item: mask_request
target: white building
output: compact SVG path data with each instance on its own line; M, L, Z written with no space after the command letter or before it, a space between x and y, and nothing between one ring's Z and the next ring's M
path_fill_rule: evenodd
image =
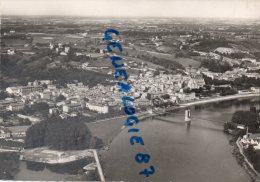
M1 139L10 138L11 137L11 133L7 131L4 130L6 129L0 129L0 137Z
M50 108L49 110L49 114L58 114L59 112L58 108Z
M29 94L33 92L41 92L43 91L43 87L41 86L20 86L18 87L10 87L6 88L6 91L11 94L14 94L25 95Z
M51 94L52 96L51 92L44 92L40 93L41 100L42 99L49 99L47 100L51 99Z
M70 47L66 46L65 45L64 52L67 53L68 53L70 49Z
M8 49L7 54L10 55L14 55L15 54L15 50L13 49Z
M19 111L24 109L24 103L14 103L16 104L12 104L7 107L7 110L12 111Z
M191 89L197 89L202 88L205 84L205 82L202 76L197 76L190 78L187 82L187 87Z
M190 101L196 99L195 93L193 92L191 93L178 93L177 96L180 100L181 101L185 101L183 102L187 101Z
M63 105L63 112L70 113L68 112L73 112L82 110L83 108L80 103L76 104L69 104Z
M260 93L260 87L251 87L251 90L256 93Z
M86 103L86 107L90 109L88 110L97 111L99 113L104 113L102 114L108 113L108 106L107 105L103 105L98 103L87 102L89 103Z

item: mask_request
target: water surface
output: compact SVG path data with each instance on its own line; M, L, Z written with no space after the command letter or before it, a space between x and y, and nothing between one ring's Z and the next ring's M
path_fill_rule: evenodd
M252 182L249 176L245 171L237 162L235 157L231 154L233 149L229 142L227 135L223 133L223 123L230 120L234 112L238 110L248 110L252 104L260 110L260 104L259 99L227 101L199 106L193 106L191 109L192 120L191 127L187 128L184 123L184 110L180 110L165 116L149 119L141 123L138 127L141 131L140 134L145 142L145 146L135 145L134 147L130 145L129 140L132 134L127 133L127 129L121 130L111 143L110 149L102 154L103 166L107 180L145 181L165 181L188 182ZM136 163L134 157L137 152L148 153L152 156L151 163L156 167L156 173L148 178L140 176L139 172L145 168L148 164L140 164Z

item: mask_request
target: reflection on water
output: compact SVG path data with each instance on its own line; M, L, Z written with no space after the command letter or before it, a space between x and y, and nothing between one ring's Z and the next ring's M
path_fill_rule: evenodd
M36 170L33 170L29 168L27 168L27 166L26 162L20 162L20 169L19 173L15 176L15 180L29 180L33 181L37 180L41 181L42 180L46 181L51 180L66 180L69 176L68 174L64 174L54 173L52 172L48 169L44 167L41 171L38 167L37 169L39 170L34 169Z
M250 100L240 100L228 101L217 103L191 107L192 124L189 128L184 123L184 110L180 110L164 116L146 120L138 126L141 132L140 134L145 142L145 146L137 146L132 147L129 143L130 136L127 130L122 130L113 141L109 150L102 155L103 165L107 180L147 181L165 181L188 182L250 182L251 180L249 176L241 166L239 166L234 156L232 156L232 149L226 136L223 132L223 123L230 120L233 113L237 110L244 110L248 109L253 105L260 109L260 105L259 98ZM148 166L144 164L137 164L134 159L136 153L145 152L149 153L152 157L151 163L156 167L156 174L148 178L144 178L137 173Z
M68 163L62 164L52 164L52 165L35 162L29 162L31 161L26 162L27 168L28 169L34 171L41 171L45 169L43 168L46 168L52 172L64 174L63 173L73 174L77 174L81 172L82 172L82 168L93 161L92 159L82 159L80 160Z
M83 167L90 163L90 159L83 159L81 160L69 163L63 164L50 165L41 163L33 162L27 162L21 161L19 167L19 171L17 175L15 176L15 180L42 180L46 181L50 180L55 181L59 180L63 181L64 180L70 180L74 181L79 180L91 180L84 175Z
M11 152L13 153L7 152L0 152L0 179L5 180L9 180L13 179L14 175L18 173L19 171L19 155L16 154L18 153Z

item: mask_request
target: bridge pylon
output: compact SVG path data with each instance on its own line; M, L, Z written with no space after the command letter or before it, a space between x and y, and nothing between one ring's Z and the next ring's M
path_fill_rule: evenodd
M185 116L184 120L186 125L189 126L191 125L191 112L189 108L185 110Z

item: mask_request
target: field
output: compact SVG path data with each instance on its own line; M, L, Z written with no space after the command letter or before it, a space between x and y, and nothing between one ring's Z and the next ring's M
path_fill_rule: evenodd
M174 62L175 61L179 63L185 67L191 66L195 68L198 68L200 66L200 62L197 61L193 59L189 58L174 58Z

